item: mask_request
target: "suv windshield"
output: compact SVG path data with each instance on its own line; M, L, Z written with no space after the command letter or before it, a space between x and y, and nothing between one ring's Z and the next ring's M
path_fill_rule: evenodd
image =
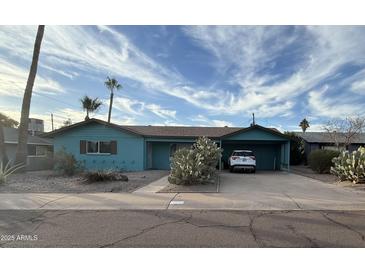
M232 156L253 156L253 152L249 151L241 151L237 152L233 152Z

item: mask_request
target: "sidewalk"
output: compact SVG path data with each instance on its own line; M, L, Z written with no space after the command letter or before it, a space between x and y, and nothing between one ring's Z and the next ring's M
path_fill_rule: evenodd
M301 182L285 183L284 179L291 180L299 180L297 176L285 177L277 177L276 181L281 184L273 188L270 183L266 182L264 177L260 179L264 182L249 181L259 177L246 178L248 183L243 187L234 177L228 178L230 187L219 193L156 193L168 184L166 176L132 193L16 193L0 193L0 210L163 210L170 209L193 210L317 210L365 210L365 193L348 189L344 189L308 179L303 177Z
M361 198L352 200L320 200L309 197L293 198L287 194L263 195L259 193L256 195L239 193L149 193L108 193L54 194L46 194L34 193L20 194L4 193L0 194L0 210L105 210L161 210L172 209L195 210L365 210L365 199Z

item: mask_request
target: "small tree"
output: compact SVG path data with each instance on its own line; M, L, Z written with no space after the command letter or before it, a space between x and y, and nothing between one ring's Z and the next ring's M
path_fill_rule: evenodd
M54 169L57 174L62 175L72 176L73 175L77 172L81 171L83 168L81 164L81 162L77 161L73 154L67 152L65 148L63 147L55 153L54 158Z
M303 132L303 134L306 130L306 129L310 127L309 123L306 119L305 117L301 122L300 121L299 128L300 126Z
M19 122L11 118L6 115L5 115L2 113L0 113L0 123L3 127L7 127L14 128L18 127L19 123Z
M62 126L61 127L61 128L66 127L72 125L72 121L69 117L68 119L64 121Z
M348 145L354 142L360 133L364 132L365 126L365 117L359 117L351 118L353 117L348 117L344 119L335 119L327 122L327 123L324 127L324 129L328 134L331 140L335 145L339 150L342 145L345 150Z

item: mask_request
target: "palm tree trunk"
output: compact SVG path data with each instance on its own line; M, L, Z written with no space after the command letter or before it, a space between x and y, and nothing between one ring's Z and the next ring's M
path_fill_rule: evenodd
M113 91L111 91L110 98L109 112L108 117L108 122L109 124L111 119L111 115L113 100L113 94L114 96Z
M2 123L0 123L0 152L1 158L0 160L3 164L4 167L8 162L8 159L5 146L5 141L3 127Z
M31 99L32 95L33 87L37 71L38 62L40 51L41 44L44 32L44 25L39 25L36 37L34 48L32 61L28 78L23 98L20 124L18 132L18 144L16 153L16 157L15 164L26 164L27 152L28 125L29 116Z
M87 120L89 120L89 111L90 110L86 109L87 114L85 118L85 122Z

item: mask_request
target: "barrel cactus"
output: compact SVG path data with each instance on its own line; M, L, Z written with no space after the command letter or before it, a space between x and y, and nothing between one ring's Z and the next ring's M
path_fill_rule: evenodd
M331 173L338 177L341 181L348 180L354 183L365 182L365 147L360 147L359 149L351 153L347 151L343 151L339 156L333 159L333 163L334 165L331 169Z

